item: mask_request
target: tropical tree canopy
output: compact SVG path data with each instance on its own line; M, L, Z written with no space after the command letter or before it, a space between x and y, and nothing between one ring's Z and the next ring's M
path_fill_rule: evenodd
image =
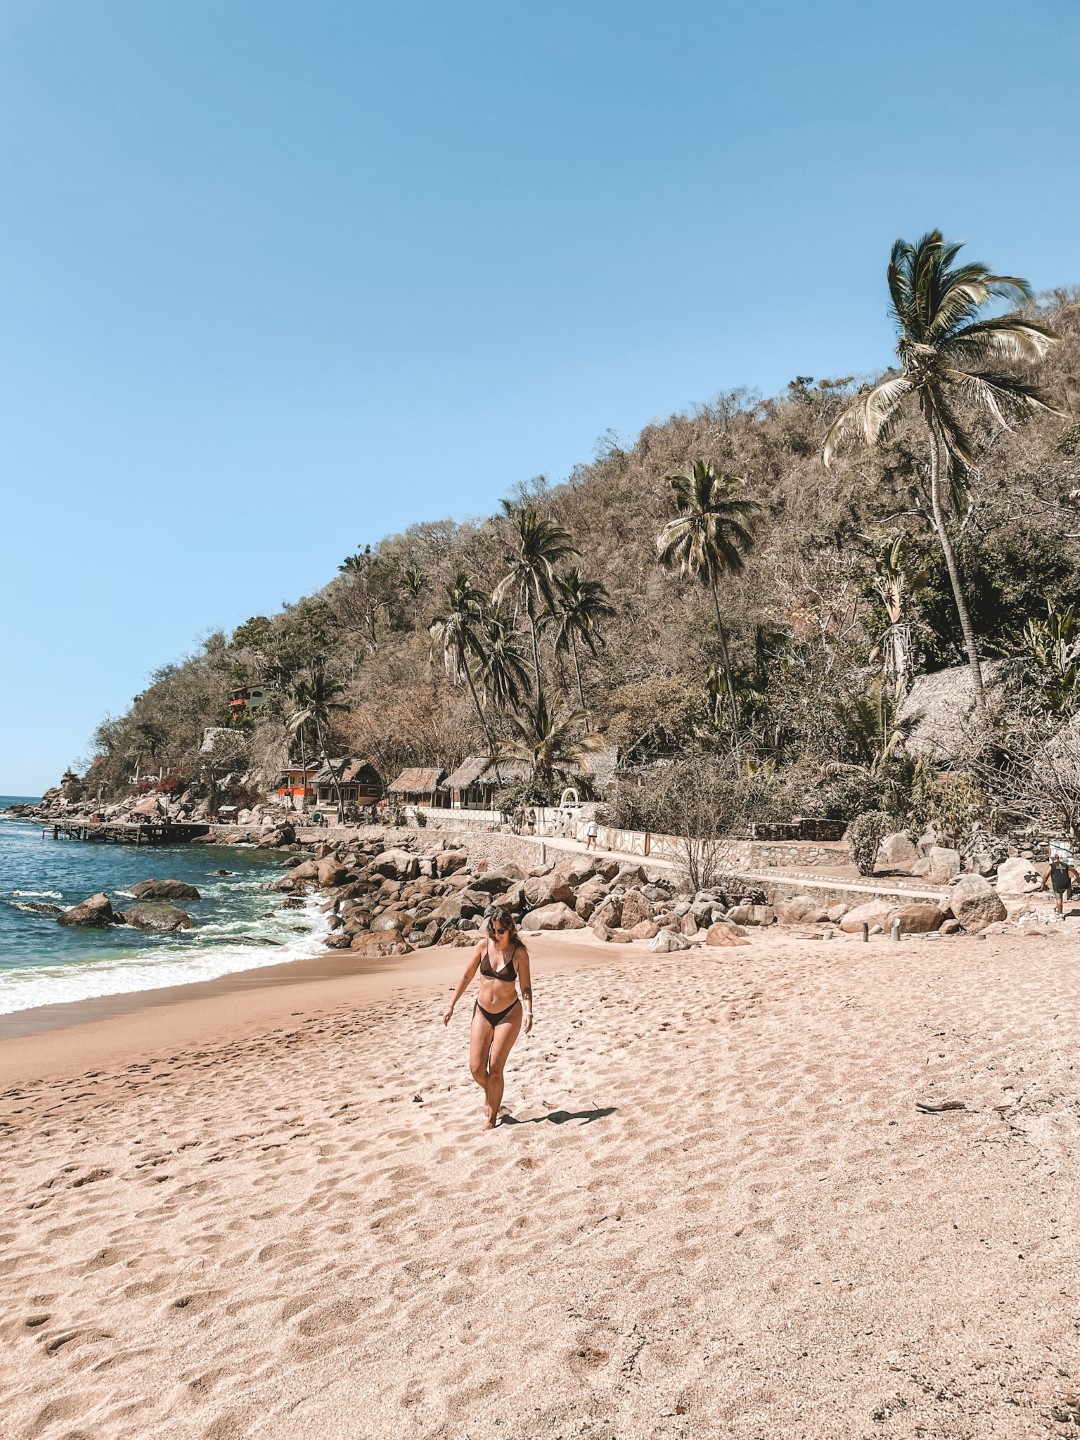
M1022 305L1033 297L1029 283L1021 278L994 274L977 261L952 267L962 245L945 242L939 230L933 230L914 245L898 239L893 246L887 273L891 315L896 326L898 367L841 413L828 430L822 454L827 466L843 442L856 438L871 446L888 433L905 401L914 399L923 418L950 455L968 467L976 463L975 444L957 410L958 401L986 410L1003 428L1038 409L1056 412L1054 404L1036 387L1017 378L1003 367L1041 359L1059 336L1047 326L1018 313L990 316L980 314L995 298Z
M588 711L577 643L581 640L595 657L598 644L604 644L600 629L601 622L617 613L609 598L607 590L601 582L584 578L576 566L558 580L558 613L556 619L555 649L558 654L569 650L573 661L580 705L588 723Z
M534 505L503 505L509 523L510 543L506 556L507 572L493 592L493 601L496 605L512 593L526 614L531 636L535 685L538 692L541 686L538 634L539 617L545 611L554 613L556 606L556 566L577 553L569 533L554 521L540 513Z
M744 558L754 542L749 522L761 510L757 503L733 493L739 482L727 475L718 475L712 461L696 460L689 474L683 473L668 476L677 512L658 534L656 544L658 557L664 568L677 569L684 578L693 578L709 588L713 601L733 727L738 731L739 715L726 630L720 610L718 580L726 574L738 574L744 569Z
M585 717L582 711L561 711L551 705L541 691L529 706L509 718L512 737L501 758L522 761L531 767L535 781L545 794L547 804L552 804L556 779L565 780L571 776L584 756L596 749L603 743L598 735L579 732Z

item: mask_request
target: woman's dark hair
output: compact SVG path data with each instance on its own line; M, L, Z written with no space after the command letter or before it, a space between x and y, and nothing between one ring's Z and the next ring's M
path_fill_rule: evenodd
M518 933L516 920L511 910L505 907L498 907L492 911L488 918L487 933L489 937L494 938L496 924L508 931L512 939L517 939Z

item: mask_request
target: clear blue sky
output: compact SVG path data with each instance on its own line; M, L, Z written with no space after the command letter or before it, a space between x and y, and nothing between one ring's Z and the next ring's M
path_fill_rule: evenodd
M0 458L5 496L0 588L4 694L0 712L0 792L37 793L88 748L97 721L122 710L155 666L184 655L208 629L231 626L324 584L346 552L419 519L486 512L513 483L540 473L562 479L609 428L630 438L646 423L741 384L772 392L798 373L822 376L877 369L891 353L883 274L890 243L938 226L991 266L1026 275L1038 289L1080 282L1080 9L1074 0L911 0L901 8L857 0L666 0L392 0L182 0L4 0L0 17Z

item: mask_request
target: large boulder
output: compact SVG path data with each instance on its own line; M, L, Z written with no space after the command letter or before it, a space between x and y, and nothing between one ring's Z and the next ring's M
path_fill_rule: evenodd
M567 883L575 889L596 873L596 862L589 856L570 855L561 858L556 865L556 872L563 875Z
M653 953L667 953L673 951L682 951L690 948L690 942L684 935L669 929L660 929L656 935L651 939L647 948Z
M909 869L919 858L918 851L906 832L898 831L885 836L880 843L878 860L891 869Z
M317 882L321 888L331 888L343 884L352 877L346 867L335 857L328 857L318 862L317 873Z
M469 858L467 850L444 850L435 857L437 873L441 877L445 877L466 866Z
M1038 866L1035 862L1018 857L1013 857L1001 862L997 872L997 889L999 894L1008 895L1019 895L1032 893L1040 888L1042 876Z
M575 901L575 909L582 918L588 920L600 902L607 894L607 883L601 876L593 876L587 880L578 888Z
M650 919L641 921L629 927L624 927L628 935L634 940L650 939L658 934L660 927L655 921Z
M470 888L494 895L503 893L513 884L523 880L523 872L513 863L490 868L472 878Z
M886 899L874 899L849 910L838 922L842 931L855 934L861 933L864 923L871 927L880 926L883 930L887 929L892 908Z
M289 869L288 878L295 880L313 881L317 880L319 871L319 862L312 859L306 859Z
M983 876L971 874L961 876L952 887L950 894L950 904L953 916L957 919L966 931L973 933L984 929L992 924L1007 918L1008 912L1004 903L989 882Z
M606 895L598 902L591 918L592 920L601 922L609 928L620 928L622 924L622 903L620 897L613 895Z
M153 900L138 903L130 907L125 914L126 924L142 931L169 933L194 928L194 922L183 910L167 901Z
M712 948L723 948L747 945L748 941L741 936L741 927L736 925L723 922L718 922L709 928L705 938L705 944Z
M621 923L624 928L631 930L642 921L651 921L653 917L652 904L637 889L629 889L623 897Z
M526 914L521 923L521 929L525 931L569 930L585 928L585 922L564 902L555 902L536 909Z
M366 957L380 958L411 953L413 947L400 937L398 931L384 931L382 932L362 932L355 935L350 944L350 950ZM464 943L472 943L471 938Z
M533 876L526 880L524 886L526 901L532 910L537 910L556 903L572 905L574 901L574 893L563 875L558 872L552 872L541 876Z
M820 923L827 918L827 907L823 905L820 899L813 896L804 894L785 900L776 902L775 910L778 923L785 925L815 923Z
M772 925L776 919L776 913L770 905L764 904L752 904L747 908L749 913L744 923L751 926L767 927Z
M637 864L624 864L619 867L615 878L618 884L628 888L641 886L649 883L647 874L642 866Z
M173 879L148 879L131 887L131 893L138 900L199 900L201 896L197 888L192 885Z
M961 873L961 856L957 850L935 845L929 852L930 867L926 875L933 884L947 884Z
M371 867L374 872L388 879L401 881L415 878L419 872L419 862L418 857L407 851L400 849L387 849L375 857Z
M900 929L902 934L924 934L937 931L949 915L934 903L911 903L895 908L890 912L887 923L883 928L890 931L895 920L900 919Z
M98 893L84 901L61 912L57 917L58 923L65 926L89 928L107 928L114 924L123 923L123 917L115 912L109 899L104 893Z
M498 908L505 908L517 913L527 908L525 893L525 886L523 881L514 881L506 892L494 896L491 903Z

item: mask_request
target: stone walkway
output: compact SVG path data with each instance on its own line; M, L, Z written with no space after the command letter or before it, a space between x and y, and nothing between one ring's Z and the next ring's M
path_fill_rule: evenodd
M917 901L936 901L948 899L949 891L944 887L930 886L918 879L899 876L882 877L881 882L867 876L859 879L824 875L820 872L775 869L753 870L739 868L726 871L742 880L806 890L823 890ZM682 868L677 862L612 850L588 851L584 842L564 837L546 837L521 835L514 838L534 845L538 850L542 847L560 852L580 854L593 853L604 855L624 863L641 865L647 869L677 871Z

